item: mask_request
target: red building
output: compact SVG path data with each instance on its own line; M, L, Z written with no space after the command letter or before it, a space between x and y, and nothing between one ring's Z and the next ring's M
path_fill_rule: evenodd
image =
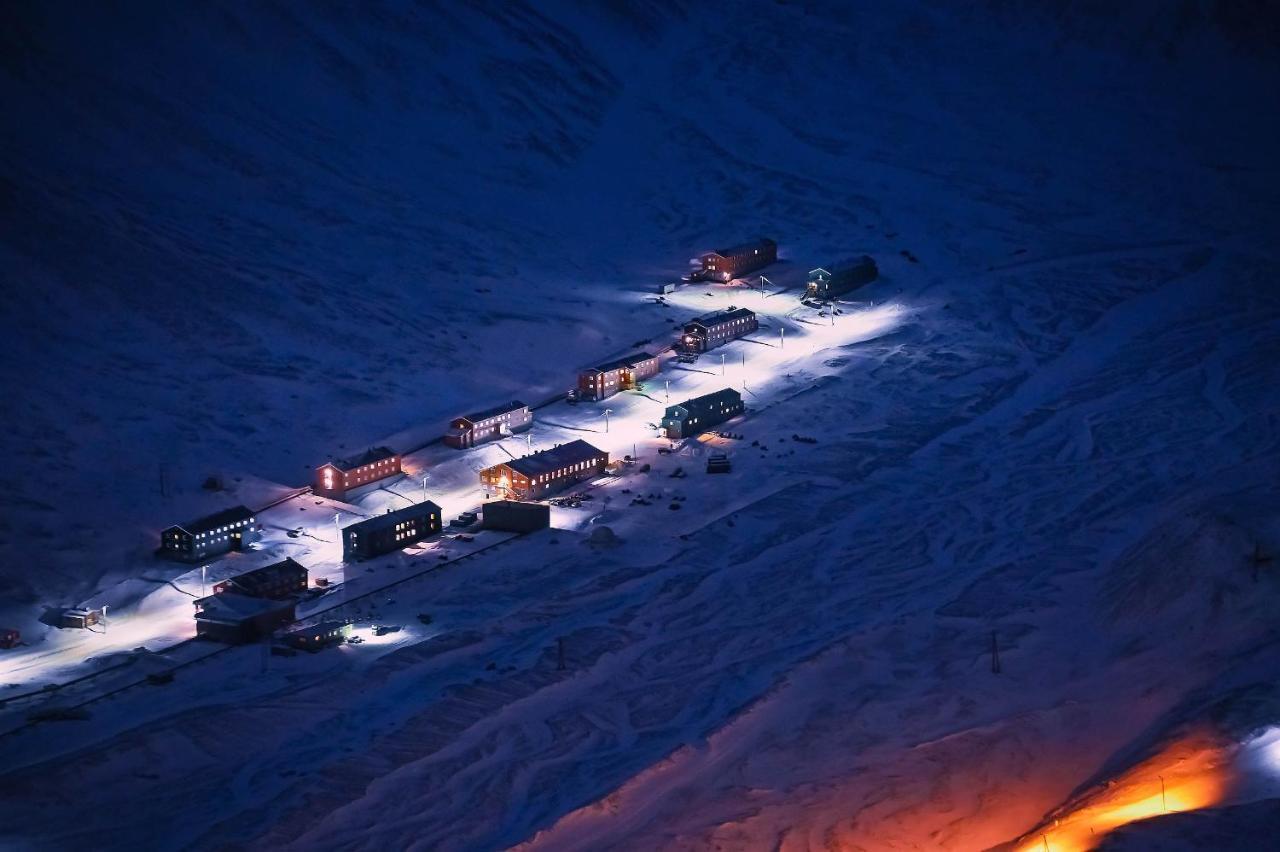
M647 352L638 352L623 358L584 370L578 375L578 398L590 400L604 400L622 390L634 389L640 382L657 374L660 370L660 358Z
M329 462L317 468L313 489L316 494L334 499L343 499L348 492L375 482L402 474L401 456L387 447L375 447L356 457Z
M763 268L777 260L777 243L769 238L762 238L723 249L717 249L700 256L697 261L699 265L690 276L693 280L704 280L726 282Z
M287 599L299 593L306 591L308 582L308 569L291 558L243 573L219 582L212 587L215 594L231 592L251 597L274 599Z

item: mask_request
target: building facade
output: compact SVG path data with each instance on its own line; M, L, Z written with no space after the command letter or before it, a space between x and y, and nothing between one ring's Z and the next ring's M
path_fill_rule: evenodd
M696 280L705 280L726 282L758 270L777 261L777 243L769 238L761 238L724 249L717 249L702 255L697 259L698 265L692 276Z
M826 268L820 267L809 272L804 299L825 300L835 298L873 281L878 277L878 269L873 259L868 255L846 260Z
M185 562L200 562L234 550L243 550L247 544L257 540L258 526L253 512L244 506L238 506L183 524L175 525L164 530L161 535L161 543L157 553L160 557Z
M376 516L346 527L342 529L343 555L345 562L361 558L370 558L405 548L441 531L442 527L442 509L432 501L424 501L395 511Z
M295 603L291 601L279 601L224 592L195 601L197 636L211 640L235 644L257 641L268 636L280 627L292 623L295 619Z
M544 504L513 501L509 500L493 500L482 505L482 529L509 532L526 533L550 527L550 507Z
M519 401L513 401L507 404L457 418L453 420L443 438L445 444L454 448L463 449L491 440L498 439L529 428L533 421L533 415L530 407Z
M283 636L284 641L292 647L309 651L316 651L332 645L341 644L351 633L351 625L341 621L327 621L315 625L299 627L290 631Z
M688 400L682 403L668 407L661 423L665 436L671 439L680 439L694 436L743 412L745 408L741 395L735 389L727 388L716 392Z
M308 569L291 558L240 574L217 583L213 587L214 594L218 594L230 592L252 597L280 600L289 598L307 589L308 581Z
M684 352L697 353L706 352L752 332L760 327L755 313L748 309L731 307L725 310L701 317L691 321L684 326L677 348Z
M402 472L400 455L384 446L370 449L358 456L325 463L316 469L313 491L318 495L334 499L344 499L348 492L390 477L399 476Z
M637 352L629 356L581 371L578 378L578 398L590 400L603 400L623 390L634 389L644 380L658 374L661 367L660 358L648 352Z
M599 476L608 464L608 453L597 448L582 440L576 440L566 444L484 469L480 473L481 484L487 492L508 499L537 499L569 485Z

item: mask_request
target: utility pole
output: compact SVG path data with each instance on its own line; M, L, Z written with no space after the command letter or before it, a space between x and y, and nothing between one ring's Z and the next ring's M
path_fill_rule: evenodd
M107 633L108 627L107 613L108 609L108 605L103 605L102 610L103 629L104 637Z
M722 365L722 375L726 374L725 373L725 353L721 353Z
M665 381L665 402L669 403L669 383L670 385L669 379Z
M999 651L996 631L992 631L991 638L991 667L992 673L998 674L1001 670L1001 666L999 656Z
M612 413L610 409L606 408L603 413L605 421L606 427L606 433L610 432L609 419L609 415Z
M428 476L424 475L422 480L423 494L423 503L427 502L428 498L427 489L427 484Z
M206 596L206 579L207 565L201 565L201 596L202 598Z
M1162 774L1159 778L1161 785L1161 789L1162 809L1164 813L1168 813L1165 784Z
M633 460L638 459L638 455L637 446L635 442L633 442L633 451L632 458Z
M780 334L780 341L779 348L781 349L785 348L785 327L781 326L779 327Z
M526 434L526 444L527 454L532 454L531 443L531 433Z
M335 525L335 529L337 534L339 543L341 543L341 534L340 517L340 513L335 513L334 518Z

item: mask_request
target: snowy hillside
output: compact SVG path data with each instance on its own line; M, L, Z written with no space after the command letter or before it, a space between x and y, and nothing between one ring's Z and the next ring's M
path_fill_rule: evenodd
M149 559L162 526L239 501L258 506L307 482L316 463L379 443L418 448L458 413L516 397L536 403L570 387L576 367L655 339L700 308L758 295L690 286L662 307L650 295L702 249L764 233L780 243L768 318L796 341L760 356L730 478L669 479L677 466L699 469L702 445L656 460L649 480L610 483L612 499L451 571L434 572L348 614L411 625L392 639L305 659L267 661L245 648L188 671L169 692L123 692L85 721L0 731L12 797L0 805L0 845L35 849L110 836L112 848L939 848L1089 848L1098 826L1205 807L1202 831L1242 835L1275 823L1270 772L1249 745L1279 723L1276 569L1251 576L1247 554L1280 548L1280 200L1275 17L1228 3L1058 4L605 4L290 4L43 4L7 9L0 33L0 178L7 464L0 531L0 626L17 625L33 645L0 683L34 682L65 639L36 621L46 606L109 602L135 620L173 611L184 578ZM865 251L883 274L833 330L788 312L809 267ZM597 430L581 407L545 426L544 441ZM1139 848L1160 819L1120 829L1105 848ZM1165 777L1179 806L1150 810L1152 777ZM608 524L622 539L613 549L588 543L589 527ZM472 469L457 460L438 485L460 493ZM644 424L648 402L628 397L617 420ZM663 494L657 506L632 505L620 488Z

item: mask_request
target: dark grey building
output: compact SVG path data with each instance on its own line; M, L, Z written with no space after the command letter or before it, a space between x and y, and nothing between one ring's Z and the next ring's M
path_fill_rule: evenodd
M442 528L441 507L430 501L425 501L408 507L370 518L342 529L343 560L374 557L407 547L431 535L438 533Z
M825 300L835 298L873 281L878 277L878 268L870 256L864 255L860 257L848 259L827 267L819 267L809 272L804 299Z
M745 406L739 393L730 387L716 392L688 400L682 403L668 407L661 423L666 437L673 439L687 438L696 435L737 415L743 413Z
M197 562L212 558L233 550L241 550L249 543L257 539L256 518L251 510L241 505L190 522L169 527L162 532L160 546L156 553L159 557L185 562Z
M485 503L482 507L483 518L482 525L484 529L509 532L526 533L550 527L550 507L544 504L513 501L509 500L496 500Z
M753 332L760 327L755 312L745 308L731 307L725 310L696 318L685 325L680 339L677 344L677 348L684 352L697 353L709 351L737 338Z

